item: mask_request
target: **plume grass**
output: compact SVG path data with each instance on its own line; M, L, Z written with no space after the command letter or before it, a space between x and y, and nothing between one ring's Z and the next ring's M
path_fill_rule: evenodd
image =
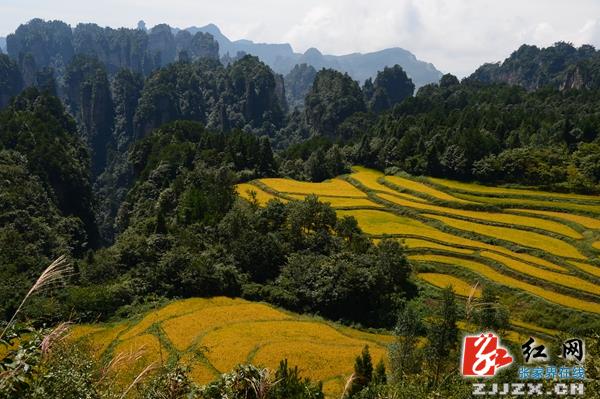
M41 274L25 296L17 309L0 335L0 339L2 339L18 315L29 298L36 293L40 292L52 287L56 283L73 274L73 269L64 255L62 255L49 265Z

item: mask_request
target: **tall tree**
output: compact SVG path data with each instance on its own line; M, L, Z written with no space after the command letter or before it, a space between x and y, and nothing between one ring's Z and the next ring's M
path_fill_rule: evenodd
M420 313L415 302L406 302L399 313L397 323L394 331L396 338L395 342L390 348L390 356L392 375L395 382L399 382L408 376L421 371L422 353L418 346L420 337L425 330Z
M440 375L447 365L450 355L457 345L459 331L457 326L458 314L458 310L454 293L451 287L448 287L442 291L441 302L435 314L427 321L427 331L428 345L426 352L430 366L433 371L432 382L435 386L438 384Z
M23 87L23 79L17 64L6 55L0 53L0 109L1 109L7 106L11 98L19 94Z

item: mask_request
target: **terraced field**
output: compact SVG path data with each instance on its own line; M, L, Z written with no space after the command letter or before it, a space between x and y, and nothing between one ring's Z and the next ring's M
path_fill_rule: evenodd
M237 193L243 198L263 205L272 200L291 201L304 199L308 194L315 194L335 208L339 216L354 216L362 229L376 241L388 236L402 242L415 269L414 278L423 289L436 290L451 285L461 298L481 296L481 287L492 283L506 298L519 297L510 315L513 329L507 336L516 341L533 332L549 336L558 335L558 331L523 321L519 318L522 304L541 303L549 309L566 307L594 318L600 314L600 197L548 193L532 190L473 185L438 179L386 176L377 171L358 167L352 174L321 183L311 183L282 179L265 179L237 185ZM250 362L275 369L281 359L287 358L292 365L298 365L304 375L323 382L328 397L338 397L352 369L355 357L367 343L375 360L387 358L387 346L394 340L391 335L369 333L286 312L264 304L226 298L178 300L137 320L108 325L76 326L69 337L75 340L86 339L105 362L116 356L124 359L119 366L119 378L125 383L130 382L139 371L152 362L181 362L190 366L192 379L205 384L240 363Z
M438 288L442 289L450 285L453 287L455 293L460 296L469 297L472 295L474 297L479 297L481 294L481 290L475 285L473 285L461 279L448 274L436 273L418 273L418 278Z
M387 347L393 340L393 336L365 332L289 313L264 304L229 298L218 297L210 299L192 299L177 301L148 314L138 320L110 325L80 325L73 328L69 337L76 340L89 340L99 357L105 359L119 357L126 360L119 365L119 380L124 383L131 382L142 369L153 362L179 361L190 366L192 378L199 383L207 383L241 363L249 362L275 369L283 358L287 358L291 366L296 364L304 375L324 382L324 389L330 397L339 397L346 379L352 374L354 360L365 345L369 345L374 361L381 359L387 360Z
M354 216L363 230L377 240L387 236L397 238L403 242L417 270L414 276L428 286L440 288L451 283L458 295L468 295L473 282L496 285L508 295L518 292L536 301L541 301L548 306L567 307L592 314L600 314L600 196L544 192L529 188L494 187L430 178L415 178L408 176L386 176L377 171L356 166L351 174L321 183L311 183L282 179L265 179L250 183L264 188L271 195L289 200L302 200L307 194L315 193L331 204L340 216ZM466 281L464 272L470 276Z
M253 194L259 203L265 203L272 199L278 198L274 194L269 193L254 185L243 183L245 184L238 184L236 187L236 191L239 196L248 200L252 199ZM279 198L283 203L288 201L284 198Z
M215 380L222 373L231 371L238 364L246 363L276 369L282 359L287 359L290 365L298 366L303 376L309 377L314 381L322 381L327 398L340 398L346 382L353 372L354 359L367 344L374 362L382 359L388 364L388 346L396 340L393 335L363 331L277 309L266 304L222 297L208 299L196 298L176 301L132 320L109 324L77 325L71 328L67 339L88 344L101 362L113 365L109 368L115 375L118 386L128 386L145 367L178 362L189 367L191 377L196 383L205 384ZM431 286L444 288L449 283L453 284L458 295L480 297L480 288L473 289L470 283L448 274L422 273L418 277ZM515 330L506 331L506 338L516 343L521 342L533 331L541 329L536 326L514 321ZM470 329L465 323L459 323L461 329Z

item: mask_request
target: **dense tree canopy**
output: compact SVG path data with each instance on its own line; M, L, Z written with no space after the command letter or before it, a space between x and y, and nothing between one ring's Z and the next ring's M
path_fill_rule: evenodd
M0 311L5 319L16 307L18 298L22 297L48 262L61 254L81 256L98 242L92 207L92 195L88 153L77 135L75 122L67 115L58 99L29 88L13 101L12 105L0 113L0 190L2 194L0 220Z
M559 89L579 89L583 88L594 89L600 88L598 77L600 62L600 53L592 46L586 44L576 49L571 43L557 42L552 46L545 48L540 48L530 45L523 45L509 56L504 62L495 64L485 64L478 68L468 79L474 81L485 83L507 83L521 86L529 90L534 90L548 86Z
M276 80L271 70L255 57L246 56L225 68L216 61L205 60L192 63L179 62L157 71L148 78L141 96L135 117L136 135L141 138L154 128L171 121L179 119L193 120L203 122L210 128L225 130L240 128L255 130L263 134L271 134L282 125L285 99L278 95Z
M311 129L318 134L330 137L335 137L336 133L336 129L343 121L354 113L366 110L360 87L348 74L343 74L337 71L329 69L323 69L317 73L311 89L307 95L305 101L305 110L307 122Z
M377 113L384 111L403 101L413 95L415 86L404 70L397 64L392 67L387 67L382 71L378 72L374 82L372 84L370 79L366 81L363 89L366 103L370 109Z
M0 109L1 109L7 106L11 98L19 94L22 89L23 83L21 73L17 64L6 55L0 53Z

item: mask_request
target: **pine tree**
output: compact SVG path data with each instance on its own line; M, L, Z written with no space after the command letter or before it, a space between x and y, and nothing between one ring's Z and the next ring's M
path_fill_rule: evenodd
M316 182L320 182L328 178L328 174L325 159L322 149L319 149L312 154L306 162L305 168L305 172L311 181Z
M375 385L385 385L387 382L386 370L385 365L382 359L380 359L380 360L377 364L373 373L372 382Z
M373 367L371 355L370 356L368 345L363 348L361 355L356 358L354 368L354 377L351 386L349 390L349 397L352 398L360 392L365 388L369 386L373 378Z
M392 366L392 376L396 382L409 375L420 371L421 365L421 354L418 347L419 338L424 328L420 315L414 302L410 302L404 305L400 312L395 330L396 342L390 347L390 359Z
M451 286L442 291L442 303L436 314L430 319L427 331L427 336L429 343L427 350L428 358L432 366L434 373L432 381L434 385L437 385L441 373L448 360L450 353L456 346L458 339L458 326L457 328L458 310L454 293Z
M476 310L474 317L476 323L482 330L491 330L498 333L504 330L508 327L508 316L504 308L500 305L498 297L493 289L485 286L482 291L481 298L477 301L475 310Z
M274 175L276 170L276 167L270 141L268 137L264 137L260 138L258 159L259 167L259 173L261 177L268 177Z

